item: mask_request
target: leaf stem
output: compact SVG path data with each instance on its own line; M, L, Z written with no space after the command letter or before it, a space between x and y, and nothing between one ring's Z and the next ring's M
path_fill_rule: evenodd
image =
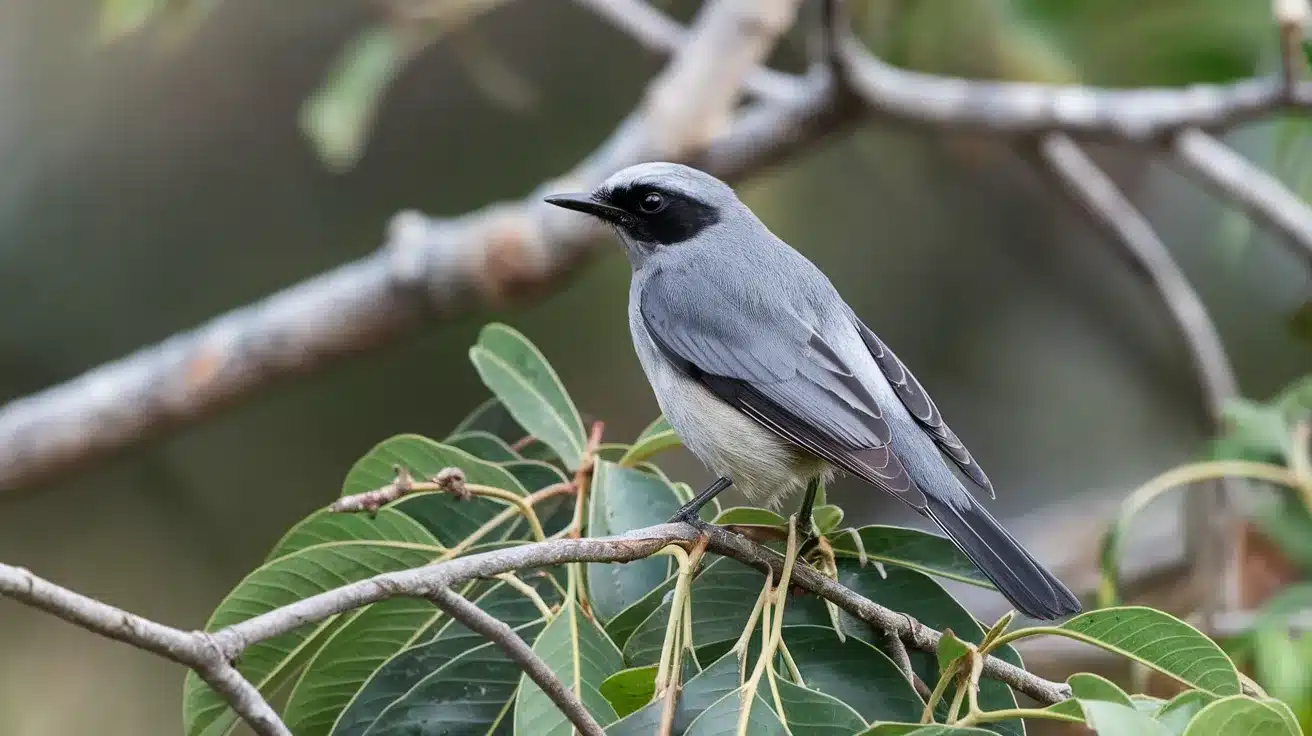
M971 713L952 725L963 728L1005 720L1028 718L1034 718L1076 723L1084 723L1084 719L1082 718L1046 709L1016 708L990 711L982 711Z

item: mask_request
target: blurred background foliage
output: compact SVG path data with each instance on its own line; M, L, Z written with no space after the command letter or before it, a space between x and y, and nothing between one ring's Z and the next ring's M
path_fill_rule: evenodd
M389 216L403 207L451 215L525 191L574 164L633 106L661 61L570 0L101 0L0 0L0 397L15 399L376 248ZM1004 144L968 137L945 137L876 122L747 181L739 190L769 225L825 269L852 304L915 370L1000 489L995 512L1074 584L1088 583L1103 518L1141 481L1202 451L1209 432L1188 362L1158 303L1072 208ZM629 267L616 252L588 265L565 288L535 303L427 328L402 343L286 385L167 440L42 489L0 499L0 556L80 591L175 625L201 625L216 602L287 527L338 489L350 463L382 437L409 431L442 437L482 396L464 357L480 323L495 317L530 333L555 364L586 415L632 437L657 413L629 345L624 313ZM1272 70L1277 45L1266 2L1222 0L870 0L852 3L861 33L878 54L908 68L978 77L1136 85L1222 81ZM1312 366L1306 302L1312 289L1305 265L1168 169L1135 151L1095 150L1160 230L1214 314L1248 397L1269 398ZM0 734L175 733L177 668L0 601ZM1279 121L1248 128L1232 142L1306 193L1312 145L1302 123ZM854 524L910 521L856 485L831 490ZM1145 545L1179 545L1175 516L1162 514ZM777 54L781 68L799 68L805 54L800 29ZM666 465L696 486L706 475L686 454ZM999 600L962 594L981 616L996 616ZM659 5L686 20L697 3L681 0Z

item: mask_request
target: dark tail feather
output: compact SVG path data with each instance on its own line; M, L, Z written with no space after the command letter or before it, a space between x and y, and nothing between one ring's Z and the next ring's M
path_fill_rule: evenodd
M964 500L965 508L927 495L927 507L923 510L957 545L998 589L1021 613L1034 618L1046 620L1080 612L1081 607L1077 599L1065 585L1036 561L982 506L967 496Z

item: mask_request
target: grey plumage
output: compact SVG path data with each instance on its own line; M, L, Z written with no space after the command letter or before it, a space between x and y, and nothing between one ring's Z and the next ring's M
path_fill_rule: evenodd
M839 469L903 500L936 523L1024 614L1048 619L1080 610L1075 597L1016 542L964 487L944 458L949 458L974 484L992 494L989 480L907 368L854 313L819 268L768 230L725 184L702 172L677 164L655 163L631 167L615 174L591 194L547 198L551 203L592 214L614 226L633 267L628 318L636 352L665 416L685 445L715 473L731 480L752 502L776 508L793 492Z

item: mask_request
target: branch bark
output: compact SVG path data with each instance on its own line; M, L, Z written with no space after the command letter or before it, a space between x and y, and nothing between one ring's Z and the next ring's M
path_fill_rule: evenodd
M431 599L470 627L506 648L521 666L535 667L531 650L527 655L476 607L454 601L450 588L472 579L573 562L626 562L650 557L671 543L693 545L704 533L686 524L661 524L610 537L552 540L489 551L403 571L382 574L321 593L210 633L181 631L137 616L54 585L22 569L0 564L0 593L100 634L162 656L198 671L261 736L289 734L257 691L229 665L248 647L327 618L391 598L410 597ZM803 564L792 570L791 584L830 601L883 634L896 637L911 648L935 653L941 633L868 599ZM1068 686L1044 679L991 656L984 662L983 675L998 680L1044 704L1059 702L1070 695ZM707 549L778 577L783 572L784 558L742 537L718 528L711 528ZM528 673L555 700L552 690L529 668Z
M821 51L835 56L825 72L796 79L761 66L777 36L792 22L798 0L721 0L707 3L687 31L639 0L577 0L654 50L679 52L649 88L643 105L573 171L519 201L494 204L458 218L437 220L409 211L395 216L381 250L71 380L0 408L0 492L36 484L215 413L286 378L304 374L408 334L432 316L450 318L481 306L532 296L563 280L602 243L602 230L539 203L546 189L588 187L622 166L658 158L688 161L730 182L749 175L863 119L889 119L926 129L1012 136L1059 132L1075 137L1143 144L1168 143L1181 167L1286 237L1312 261L1312 211L1281 184L1205 134L1286 109L1312 110L1312 84L1288 73L1227 84L1125 90L960 79L898 69L872 56L839 22L828 24ZM757 102L733 116L740 89L751 91ZM1298 0L1297 13L1281 15L1282 30L1304 15L1305 0Z

